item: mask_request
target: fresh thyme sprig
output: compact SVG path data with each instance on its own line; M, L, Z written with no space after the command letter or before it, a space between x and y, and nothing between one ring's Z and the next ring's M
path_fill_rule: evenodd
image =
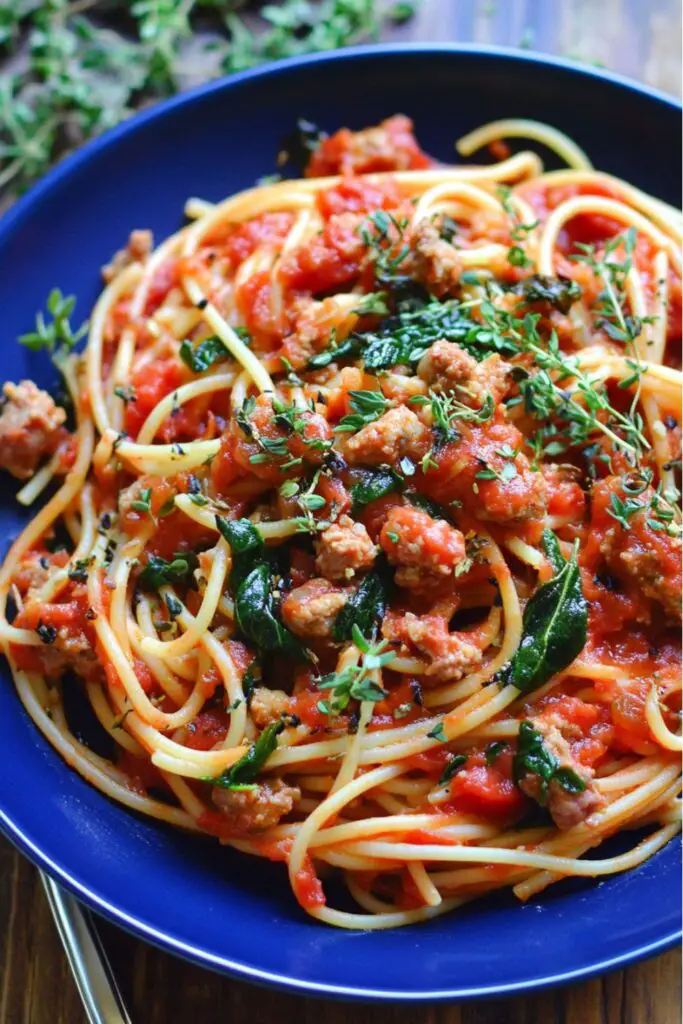
M382 0L290 0L262 7L255 32L237 12L243 0L99 0L0 0L0 48L19 50L18 70L0 77L0 189L19 192L41 176L61 154L126 118L137 105L178 91L188 85L284 57L337 48L377 36L383 24L407 19L415 4L388 5ZM214 31L195 41L195 32L209 28Z
M600 379L582 370L577 358L561 351L556 333L552 333L547 343L543 343L537 329L540 316L528 313L522 320L486 301L481 306L482 315L491 328L513 339L521 352L532 354L536 371L519 381L520 396L507 404L523 403L526 411L537 419L548 421L557 418L566 422L567 426L562 433L552 428L548 433L557 449L554 453L559 454L559 445L565 444L565 448L585 442L597 432L601 432L611 440L614 445L635 459L651 446L644 435L642 418L634 408L627 416L612 405ZM571 379L575 382L572 390L563 389L560 384ZM614 432L619 429L623 436Z
M56 359L63 353L69 353L88 330L87 321L74 331L69 320L77 303L74 295L64 296L59 288L54 288L49 294L46 304L50 319L46 319L42 311L37 314L35 331L19 336L19 343L33 351L47 351Z
M421 407L428 407L431 413L434 442L421 461L421 467L424 473L430 468L439 468L433 457L445 444L458 440L459 435L455 427L457 421L477 423L481 424L491 419L495 410L495 404L491 395L487 395L481 407L475 408L465 405L451 394L437 393L430 390L429 395L416 395L409 399L409 403Z
M510 236L515 244L509 249L507 259L512 266L524 268L531 266L533 261L529 259L522 244L527 241L529 234L541 223L538 219L531 223L527 224L522 223L512 200L512 191L509 186L499 185L496 190L499 199L504 210L512 222Z
M340 673L334 672L322 677L318 682L319 689L331 691L329 698L318 702L318 709L325 714L332 716L341 713L348 705L351 699L362 701L378 701L387 696L387 692L372 678L375 672L390 663L396 656L395 651L387 651L388 641L384 640L374 644L364 638L358 626L354 624L352 628L352 639L362 656L359 664L349 666Z

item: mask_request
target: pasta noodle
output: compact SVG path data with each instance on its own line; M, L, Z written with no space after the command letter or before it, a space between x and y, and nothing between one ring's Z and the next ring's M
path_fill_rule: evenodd
M243 853L285 862L294 896L312 918L342 928L380 929L422 922L502 886L526 901L567 875L593 879L636 868L680 830L680 546L680 214L664 202L593 168L587 155L560 131L535 122L511 119L487 124L457 142L462 158L489 147L498 162L440 167L421 151L407 119L396 116L369 130L321 137L302 178L258 185L216 204L188 199L189 224L148 254L141 232L107 269L109 281L93 311L85 353L58 357L76 416L73 429L50 397L28 382L7 385L0 420L0 464L24 482L16 499L29 507L51 486L54 492L12 546L0 573L0 641L24 708L65 761L105 795L140 813L213 837ZM109 762L72 733L64 691L77 688L114 752ZM545 147L569 167L547 172L535 151L510 152L504 139L526 139ZM582 858L616 832L645 829L626 852ZM344 882L359 911L335 909L330 875Z

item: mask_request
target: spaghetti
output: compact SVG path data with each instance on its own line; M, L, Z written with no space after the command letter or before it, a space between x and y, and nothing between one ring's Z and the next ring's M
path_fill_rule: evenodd
M428 919L501 886L527 900L566 875L597 878L635 867L672 839L680 823L680 524L677 484L680 467L681 215L661 201L591 167L587 154L556 130L528 121L495 122L460 140L461 156L489 145L498 163L438 166L420 150L408 119L397 116L372 129L320 137L303 178L260 185L218 203L188 201L189 224L153 251L148 233L138 231L106 270L107 285L93 312L84 356L63 352L59 360L77 423L29 381L6 385L0 424L0 464L25 482L17 499L29 506L52 484L53 494L13 544L0 574L0 639L25 710L65 760L103 793L137 811L217 839L248 854L286 862L294 895L309 915L345 928L388 928ZM64 696L82 691L116 754L105 760L73 734ZM49 327L42 319L30 345L72 344L71 302L53 292ZM548 173L534 152L510 153L503 139L526 137L558 154L570 167ZM642 831L629 852L581 859L615 832ZM342 876L358 911L330 907L327 878Z

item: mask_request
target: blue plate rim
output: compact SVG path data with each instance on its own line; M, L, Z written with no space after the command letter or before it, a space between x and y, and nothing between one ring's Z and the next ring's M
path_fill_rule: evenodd
M587 980L608 972L620 969L673 948L681 942L682 932L680 928L653 942L645 944L620 955L575 970L549 974L543 978L518 983L462 988L453 988L408 992L401 990L359 988L307 981L262 969L258 969L189 944L164 931L152 927L115 906L81 883L39 849L0 808L0 831L37 866L48 873L92 909L117 925L167 952L171 952L206 968L263 986L305 995L317 994L343 1000L374 1002L418 1003L427 1002L467 1001L528 993Z
M608 83L649 98L674 110L683 111L683 103L670 94L616 72L587 65L575 60L534 51L520 51L510 47L469 43L415 43L368 44L285 59L215 79L157 103L106 131L67 156L26 192L0 220L0 244L18 226L32 204L39 201L41 196L83 164L98 150L106 150L122 136L137 133L151 120L164 118L181 106L190 105L216 92L239 85L254 78L276 76L280 73L304 66L341 61L348 61L369 56L390 57L397 54L475 56L512 60L521 64L540 65Z
M669 950L682 941L683 929L679 928L652 942L638 946L616 956L578 968L527 981L462 988L450 988L412 992L364 988L307 981L248 965L185 942L167 931L155 928L111 903L74 877L39 848L0 807L0 831L32 862L57 880L92 909L119 926L163 949L210 969L261 985L300 994L316 994L345 1000L411 1003L482 999L542 990L592 978ZM390 57L399 54L468 56L511 60L520 64L540 65L608 83L646 97L673 110L681 111L683 107L678 99L660 90L606 69L591 67L570 59L533 51L521 51L506 47L473 43L393 43L365 45L286 59L217 79L156 104L92 140L63 160L20 198L0 220L0 245L7 241L43 196L87 162L96 153L116 144L119 138L141 131L149 121L168 117L177 108L199 102L206 96L257 78L265 78L305 66L370 57Z

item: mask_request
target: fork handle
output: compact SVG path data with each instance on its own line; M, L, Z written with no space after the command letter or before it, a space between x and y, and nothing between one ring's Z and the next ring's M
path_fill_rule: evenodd
M131 1024L131 1019L127 1011L91 914L76 899L53 880L41 872L41 879L70 967L90 1024Z

